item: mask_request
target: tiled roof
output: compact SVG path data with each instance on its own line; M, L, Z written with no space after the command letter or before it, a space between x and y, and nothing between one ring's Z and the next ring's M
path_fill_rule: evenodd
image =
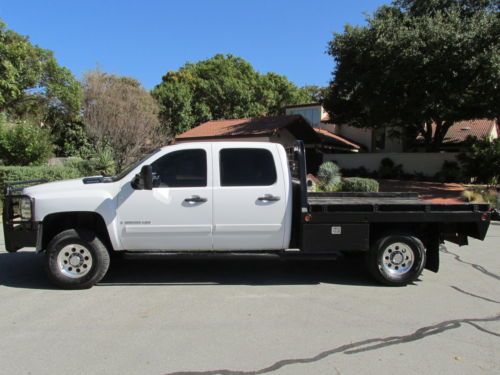
M349 140L343 137L333 133L325 129L317 128L313 129L320 135L322 139L328 141L339 144L340 145L345 147L354 149L358 150L361 148L360 145L356 144Z
M475 137L478 139L482 139L488 137L491 133L493 129L497 126L497 121L494 119L475 119L471 120L468 120L457 122L449 129L444 139L443 143L459 143L464 141L470 136ZM435 130L435 125L433 123L433 134Z
M449 128L443 141L443 144L454 144L464 142L469 137L474 137L478 139L483 139L489 136L494 128L499 126L496 119L473 119L471 120L467 120L456 122ZM417 138L417 142L423 142L424 138L421 134ZM436 124L432 124L432 132L435 133Z
M294 136L305 141L317 141L318 137L306 121L299 115L284 115L280 116L275 116L235 119L212 120L204 123L177 136L176 139L182 140L186 139L205 138L233 137L238 136L258 136L274 134L279 129L287 128Z

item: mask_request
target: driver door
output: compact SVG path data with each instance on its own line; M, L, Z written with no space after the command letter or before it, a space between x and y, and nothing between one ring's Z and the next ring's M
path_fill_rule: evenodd
M124 185L118 199L118 212L122 243L124 249L134 251L155 251L212 250L212 166L210 146L198 146L194 149L174 149L151 163L156 182L155 187L151 190L134 190L129 182Z

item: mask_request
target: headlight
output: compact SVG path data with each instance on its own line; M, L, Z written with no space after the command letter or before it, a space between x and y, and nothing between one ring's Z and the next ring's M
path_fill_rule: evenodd
M19 212L22 220L28 220L32 218L32 208L31 199L26 197L25 198L21 198L19 202Z

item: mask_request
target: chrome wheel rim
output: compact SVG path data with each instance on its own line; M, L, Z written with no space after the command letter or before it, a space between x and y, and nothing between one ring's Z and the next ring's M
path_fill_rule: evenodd
M410 246L405 243L400 242L396 242L391 244L387 246L383 252L381 262L382 267L385 272L392 275L401 275L405 274L410 271L413 265L415 260L414 253Z
M59 252L57 259L57 263L60 270L65 276L72 278L80 278L86 275L91 269L93 261L91 252L84 246L77 244L69 244L62 248Z

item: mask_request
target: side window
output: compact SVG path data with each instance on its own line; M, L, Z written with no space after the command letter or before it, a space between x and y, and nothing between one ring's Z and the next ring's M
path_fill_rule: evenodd
M207 158L205 150L199 149L183 150L172 152L160 158L151 164L153 173L157 175L160 181L160 187L203 187L207 186Z
M273 184L277 181L277 176L273 157L270 151L263 149L236 148L234 149L222 149L220 152L220 170L221 186L268 186Z

